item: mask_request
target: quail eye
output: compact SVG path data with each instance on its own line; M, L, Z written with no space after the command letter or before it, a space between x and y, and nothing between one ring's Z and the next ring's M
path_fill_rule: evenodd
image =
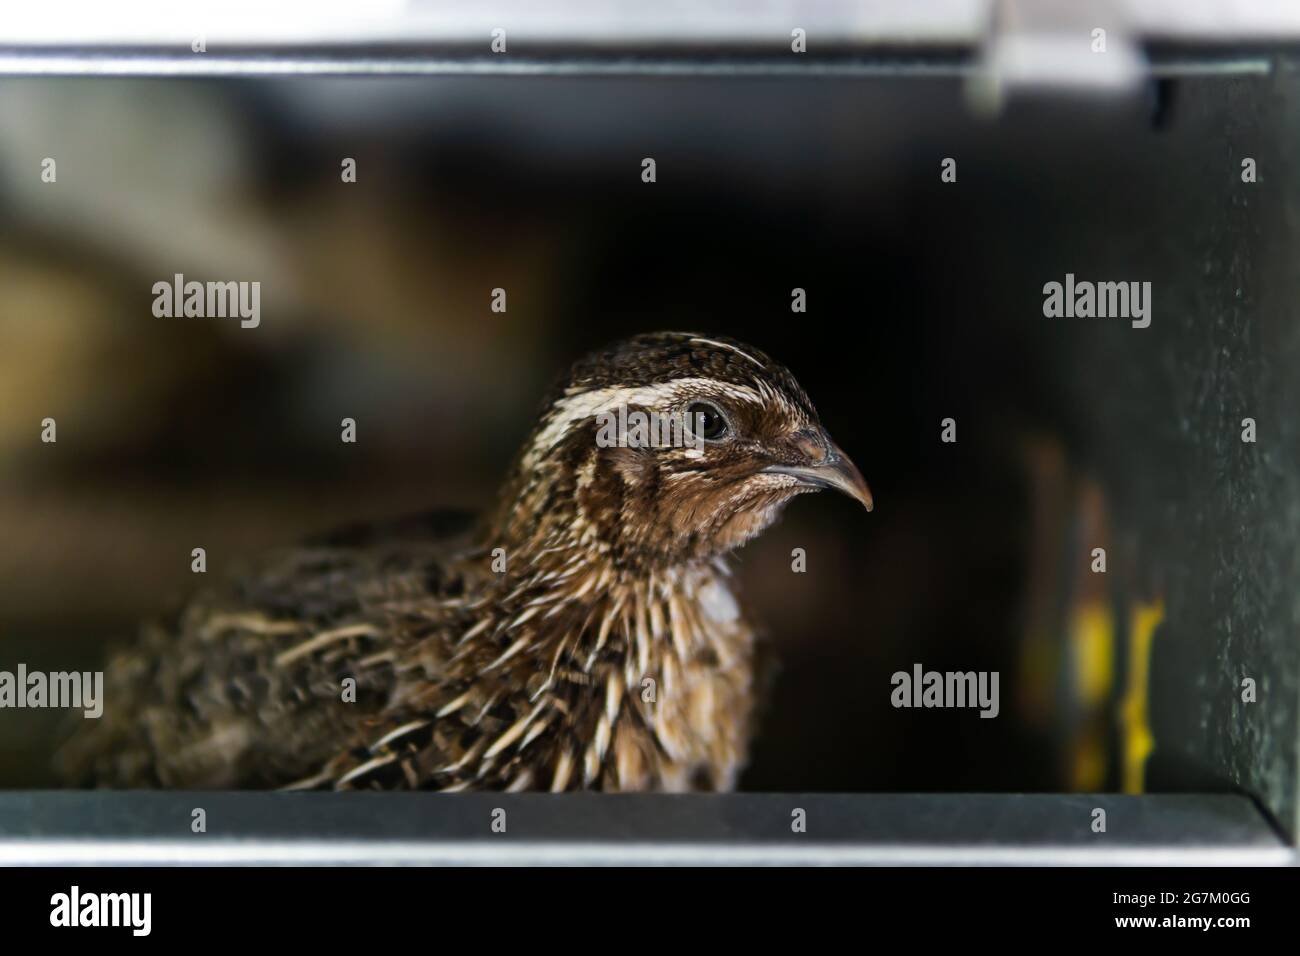
M708 441L716 441L722 439L729 433L730 427L726 418L716 406L705 402L697 402L691 404L687 409L688 421L693 430L698 428L700 437Z

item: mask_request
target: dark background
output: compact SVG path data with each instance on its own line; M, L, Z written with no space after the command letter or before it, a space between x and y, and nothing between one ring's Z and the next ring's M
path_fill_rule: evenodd
M1133 790L1134 701L1148 701L1156 746L1145 784L1152 789L1246 789L1294 824L1300 715L1300 442L1297 400L1297 74L1285 61L1268 77L1163 80L1121 100L1024 99L995 119L972 116L957 80L600 78L253 81L7 80L0 84L0 668L97 668L105 648L191 588L190 548L204 546L214 575L251 553L338 524L440 505L485 506L552 378L584 350L638 330L683 329L735 335L790 366L874 489L874 514L827 494L795 501L783 522L737 556L744 594L779 645L783 666L742 786L770 790ZM262 327L245 331L234 320L154 318L151 286L178 271L193 279L262 281ZM1002 712L893 710L889 675L919 662L928 669L1000 671ZM1042 286L1069 273L1093 281L1152 281L1153 325L1141 331L1118 319L1045 319ZM46 785L59 714L0 711L0 783ZM1162 602L1148 691L1133 683L1130 621ZM1108 548L1108 574L1088 572L1091 548ZM40 419L58 419L58 445L40 444ZM339 443L341 417L357 418L359 443ZM1259 682L1259 703L1240 703L1242 676ZM357 158L359 182L339 182L342 157ZM807 289L808 314L790 313L791 288ZM1245 415L1260 423L1257 445L1239 441ZM791 548L807 549L808 573L790 573ZM58 160L58 184L39 181L44 156ZM957 444L939 442L942 418L957 419ZM508 313L489 311L492 288L508 290ZM1259 183L1240 182L1245 156L1258 160ZM940 182L942 158L957 159L958 182ZM641 158L656 158L658 182L641 182Z

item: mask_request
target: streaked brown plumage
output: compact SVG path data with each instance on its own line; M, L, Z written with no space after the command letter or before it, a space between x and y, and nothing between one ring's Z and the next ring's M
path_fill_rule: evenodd
M201 593L173 618L148 627L139 645L110 663L104 717L85 726L60 753L60 767L71 782L104 786L190 788L330 787L345 788L686 790L730 788L745 760L756 694L754 632L733 597L724 555L763 530L795 494L834 487L871 505L862 477L825 434L808 399L789 372L749 345L686 333L640 335L580 360L553 393L503 489L497 508L477 525L443 515L348 531L311 545L269 555L254 571L220 589ZM707 412L703 455L682 448L601 447L596 415L622 405L632 410ZM344 701L347 679L355 680L355 700Z

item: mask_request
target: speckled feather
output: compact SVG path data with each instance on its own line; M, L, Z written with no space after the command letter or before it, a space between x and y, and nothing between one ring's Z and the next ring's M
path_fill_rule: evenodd
M787 500L810 489L782 476L755 474L756 462L801 455L810 434L822 434L812 405L789 372L741 342L680 333L661 333L634 338L580 360L553 391L492 512L477 523L437 514L389 526L357 528L268 556L225 585L199 593L175 616L147 627L139 643L110 662L103 719L87 723L60 752L59 767L70 782L119 787L222 788L282 787L671 790L731 788L744 763L757 695L755 632L734 597L724 556L767 526ZM702 397L728 407L738 438L695 462L675 450L597 447L594 414L624 400L665 411ZM494 548L504 548L506 571L493 571ZM355 680L355 700L343 700L346 680Z

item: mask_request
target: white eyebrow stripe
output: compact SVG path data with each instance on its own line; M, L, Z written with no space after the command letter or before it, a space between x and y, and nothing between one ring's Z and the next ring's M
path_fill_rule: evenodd
M530 467L546 451L562 440L572 426L601 412L625 406L662 407L684 397L691 391L701 390L751 404L762 405L765 397L755 388L710 378L695 377L675 379L647 386L612 386L576 394L557 401L548 414L546 424L534 439L526 455L526 462Z
M689 340L693 343L706 344L728 350L743 357L753 363L761 369L766 369L765 365L747 353L736 347L727 343L701 337L693 337Z

